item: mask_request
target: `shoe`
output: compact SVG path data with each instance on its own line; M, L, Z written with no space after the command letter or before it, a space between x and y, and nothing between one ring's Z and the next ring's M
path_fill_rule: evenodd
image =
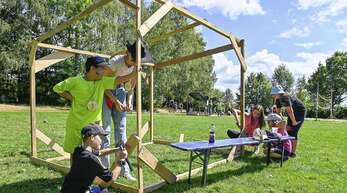
M296 156L296 154L295 153L291 153L289 156L293 158L297 157Z
M125 174L124 173L123 177L130 181L134 181L138 180L129 173Z
M109 189L105 188L99 193L108 193L108 190Z

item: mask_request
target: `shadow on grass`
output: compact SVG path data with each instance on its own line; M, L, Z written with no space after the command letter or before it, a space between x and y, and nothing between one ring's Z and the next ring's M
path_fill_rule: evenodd
M245 165L239 168L234 170L232 169L226 171L218 172L207 174L207 184L205 185L211 185L215 183L219 182L234 176L240 176L244 174L258 172L262 170L266 167L266 159L263 157L255 157L243 156L245 157L235 160L247 163L247 165ZM191 184L188 184L188 179L184 180L172 185L168 185L154 192L162 193L167 192L184 192L190 189L194 188L201 187L201 172L197 175L192 177L191 180Z
M63 177L59 178L48 179L42 178L30 180L26 180L9 184L7 184L0 186L0 192L3 193L59 193L60 191L61 186L63 182Z

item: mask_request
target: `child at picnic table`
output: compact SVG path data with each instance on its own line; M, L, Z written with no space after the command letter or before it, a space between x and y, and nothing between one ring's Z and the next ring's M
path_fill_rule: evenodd
M265 119L268 120L269 128L270 126L273 130L273 134L277 137L281 137L288 136L287 130L286 121L279 115L275 113L272 113ZM282 144L278 143L275 143L273 147L270 150L270 157L276 159L281 159L282 151ZM292 142L291 140L287 140L283 142L284 156L284 160L288 159L292 152ZM267 154L267 147L264 151L265 154Z
M229 129L227 133L230 138L236 138L240 136L241 134L241 137L253 137L254 132L256 128L260 128L261 129L265 127L264 114L264 110L262 106L260 105L254 105L250 113L245 113L245 128L242 132L241 128L240 119L240 114L241 114L240 110L234 109L233 110L233 114L235 118L236 122L236 125L240 128L241 132Z

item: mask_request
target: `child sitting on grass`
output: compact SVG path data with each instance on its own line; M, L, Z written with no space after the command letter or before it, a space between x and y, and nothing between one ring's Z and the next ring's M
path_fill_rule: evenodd
M74 152L71 158L73 163L69 172L66 176L60 193L107 193L107 189L103 188L109 186L116 180L120 173L121 169L121 162L123 161L118 161L113 164L113 168L110 170L103 165L99 157L99 151L101 147L101 140L100 136L109 134L96 124L90 124L85 127L81 130L83 145L75 148ZM121 160L127 157L127 150L121 150L115 153L117 157ZM91 186L93 182L94 182L100 186Z

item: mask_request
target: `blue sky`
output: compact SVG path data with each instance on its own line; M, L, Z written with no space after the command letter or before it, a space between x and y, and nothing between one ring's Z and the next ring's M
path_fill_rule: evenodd
M323 63L327 57L337 50L346 51L347 47L347 0L294 0L290 1L278 0L175 0L176 3L185 7L194 13L216 25L224 30L232 33L238 37L246 40L246 58L249 68L247 73L254 72L263 72L271 78L274 68L283 63L289 68L296 78L303 75L307 77L315 70L319 61ZM238 63L232 51L214 55L215 63L216 61L215 69L218 80L215 86L222 90L229 88L236 90L239 86L239 68ZM226 39L203 27L199 27L194 29L202 33L208 48L213 48L229 43Z

